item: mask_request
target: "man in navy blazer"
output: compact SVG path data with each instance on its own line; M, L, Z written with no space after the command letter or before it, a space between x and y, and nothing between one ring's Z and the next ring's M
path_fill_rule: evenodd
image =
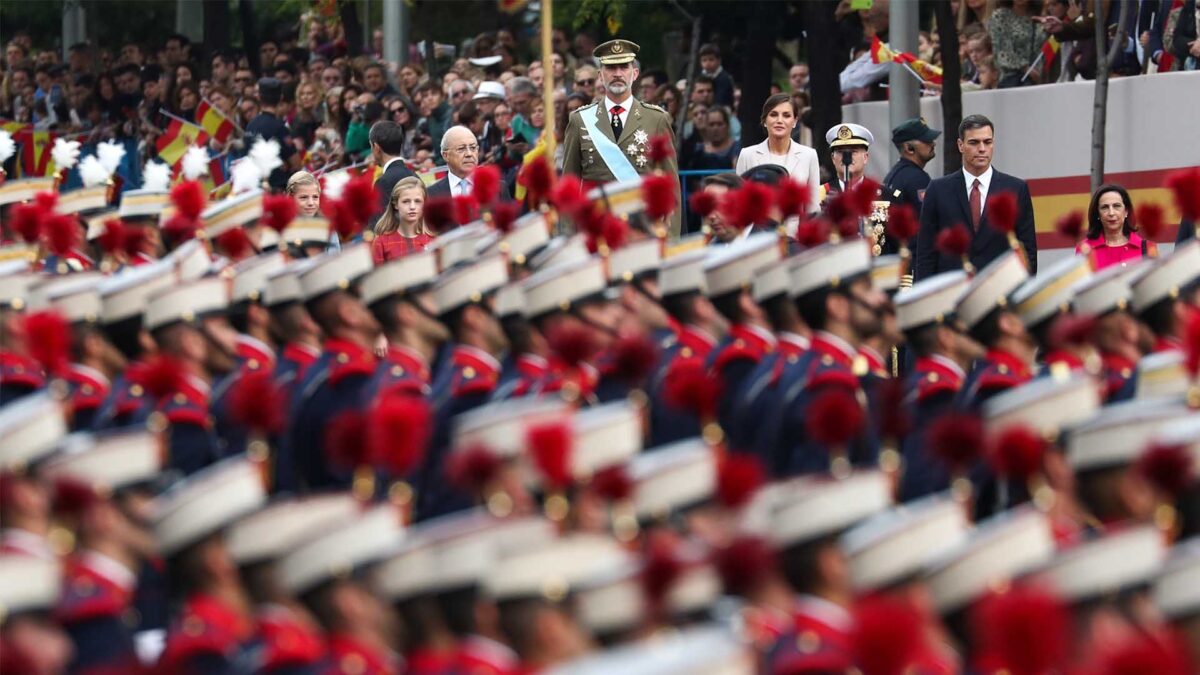
M983 115L970 115L963 119L959 127L957 144L963 159L963 169L947 176L935 179L926 188L921 211L914 275L916 280L928 278L942 272L962 268L962 259L941 253L936 247L936 240L941 231L959 224L965 225L972 236L968 259L977 271L1009 249L1006 235L989 224L987 216L987 204L990 197L1003 192L1012 192L1016 196L1018 211L1014 233L1025 248L1031 275L1036 273L1037 259L1036 234L1032 202L1027 184L1019 178L997 171L991 166L994 141L994 124Z
M403 178L415 175L408 167L403 157L404 131L397 123L385 120L376 122L369 131L370 150L377 166L384 168L375 183L379 203L377 215L381 216L387 209L391 200L391 193L397 183Z

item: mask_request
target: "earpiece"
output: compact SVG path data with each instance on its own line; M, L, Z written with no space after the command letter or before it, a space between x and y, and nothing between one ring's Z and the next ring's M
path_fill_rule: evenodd
M911 143L907 143L906 142L905 147L908 152L914 152L915 148L913 144Z

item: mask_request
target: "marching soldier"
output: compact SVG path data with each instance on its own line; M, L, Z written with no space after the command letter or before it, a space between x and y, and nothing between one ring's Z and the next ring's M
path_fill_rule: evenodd
M640 70L636 59L640 46L627 40L617 39L605 42L594 49L593 55L600 65L599 84L606 94L599 102L580 108L571 114L565 130L563 173L576 176L589 183L628 182L651 172L655 168L646 155L651 137L666 135L674 148L673 122L663 109L637 100L632 96L633 88L639 81ZM677 208L671 221L671 234L676 237L680 234L679 212ZM677 176L676 160L673 156L665 161L665 173Z
M25 260L13 260L0 263L0 339L0 400L0 405L4 405L45 386L45 377L36 361L29 356L20 328L20 323L28 303L29 287L40 278Z
M365 277L362 284L362 298L380 325L387 343L387 350L367 390L367 396L372 399L385 393L402 392L420 396L429 395L431 385L431 365L439 348L449 337L447 329L436 318L431 289L437 277L437 271L434 252L422 251L405 256L378 267Z
M893 205L904 204L912 207L914 215L919 215L924 192L931 179L924 167L936 156L936 142L942 131L930 128L921 117L905 121L892 130L892 142L900 153L900 158L883 179L881 189L882 197ZM899 252L899 243L889 238L884 243L882 251L886 254Z
M959 407L971 411L978 411L987 399L1002 391L1023 383L1032 378L1035 362L1036 344L1009 302L1010 295L1030 277L1016 252L1009 252L980 271L972 280L958 301L956 312L971 338L977 341L986 350L986 354L976 362L960 392Z

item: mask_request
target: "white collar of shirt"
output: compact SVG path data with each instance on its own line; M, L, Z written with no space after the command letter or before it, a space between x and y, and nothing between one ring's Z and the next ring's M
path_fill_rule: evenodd
M404 162L403 157L394 157L384 164L383 171L385 174L392 164L396 162Z
M809 338L789 331L784 331L779 334L779 341L793 344L806 351L810 348L811 342Z
M796 599L796 608L799 613L818 620L833 628L845 630L850 628L852 621L850 615L844 607L818 596L807 594L799 594Z
M607 96L605 98L605 110L606 118L611 122L611 111L613 107L619 105L624 109L620 116L621 121L623 127L627 122L631 107L633 103L633 99L632 96L622 103L617 103Z
M735 241L742 241L748 239L754 230L753 224L745 227L735 239Z
M473 187L468 178L461 178L450 172L447 173L449 181L450 192L452 196L456 196L460 194L458 185L463 182L467 183L467 189L469 194L472 191Z
M981 198L981 203L986 203L987 196L992 178L994 173L993 167L989 165L987 169L984 173L977 177L973 175L964 169L963 171L965 184L968 196L969 197L975 180L979 180L980 184Z
M124 589L133 589L137 582L137 575L122 563L110 557L95 551L88 550L81 553L81 560L95 572L112 581Z
M939 363L950 370L955 373L961 378L966 378L966 373L958 364L958 363L947 357L940 354L932 354L929 358L933 361Z

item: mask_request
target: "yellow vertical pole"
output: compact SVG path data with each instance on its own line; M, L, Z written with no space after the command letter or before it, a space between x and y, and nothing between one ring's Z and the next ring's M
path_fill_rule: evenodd
M544 123L546 158L554 167L556 138L555 133L556 128L553 95L554 82L552 60L552 0L541 0L541 42L542 64L544 75L543 93L544 103Z

